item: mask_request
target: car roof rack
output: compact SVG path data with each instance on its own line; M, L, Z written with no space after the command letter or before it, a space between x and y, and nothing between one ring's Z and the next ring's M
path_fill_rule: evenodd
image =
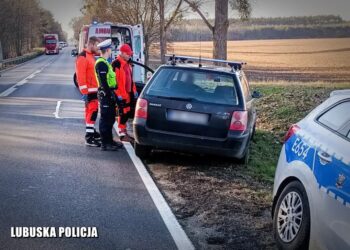
M243 66L247 64L246 62L230 61L218 59L204 58L199 57L183 56L166 54L165 57L168 58L169 58L168 61L171 65L175 65L178 63L193 63L193 61L198 61L198 66L201 67L202 67L202 62L221 63L227 64L234 72L237 71L241 70Z

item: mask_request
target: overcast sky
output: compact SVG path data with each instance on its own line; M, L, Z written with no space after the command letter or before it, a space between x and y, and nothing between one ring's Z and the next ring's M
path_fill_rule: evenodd
M252 17L269 17L292 16L316 15L329 14L339 15L346 20L350 20L350 0L253 0L253 10ZM43 7L51 11L56 19L63 25L63 28L68 34L72 38L73 32L69 25L69 23L72 18L80 15L80 9L82 6L82 0L40 0ZM207 4L202 7L203 12L208 13L209 17L213 15L214 7L214 0L206 0ZM190 17L198 17L195 13ZM128 0L120 0L124 2ZM230 16L234 16L233 12Z

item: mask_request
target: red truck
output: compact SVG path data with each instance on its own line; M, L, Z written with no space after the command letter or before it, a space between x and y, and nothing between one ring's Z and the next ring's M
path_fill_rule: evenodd
M45 53L46 55L53 54L59 54L59 45L58 34L44 34L44 39Z

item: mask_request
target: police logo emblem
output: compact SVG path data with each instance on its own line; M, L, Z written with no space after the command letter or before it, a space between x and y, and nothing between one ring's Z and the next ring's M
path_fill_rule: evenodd
M344 174L339 174L336 184L337 189L338 188L342 188L342 187L344 184L346 178Z

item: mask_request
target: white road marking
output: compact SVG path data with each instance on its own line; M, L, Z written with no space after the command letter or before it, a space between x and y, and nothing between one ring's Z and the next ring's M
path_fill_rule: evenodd
M152 199L162 218L174 241L178 249L183 250L193 250L195 249L192 243L177 220L175 216L171 210L169 206L156 185L140 159L136 155L134 150L132 146L129 142L123 142L125 148L138 172L146 188ZM114 125L114 128L118 134L117 121Z
M16 88L17 86L21 86L29 81L27 80L31 78L28 78L28 77L20 81L16 84L15 83Z
M27 77L26 78L26 79L30 79L34 77L36 73L33 73Z
M57 101L56 109L54 113L53 113L56 119L60 119L59 115L59 111L62 101Z
M28 82L28 79L30 79L34 77L35 75L39 73L48 66L54 62L54 60L50 60L49 62L44 65L38 70L37 70L28 76L18 82L17 83L6 90L0 93L0 97L4 97L8 96L16 90L17 90L17 87L21 86Z
M15 86L13 86L9 88L1 93L0 92L0 97L5 97L9 95L17 89Z

